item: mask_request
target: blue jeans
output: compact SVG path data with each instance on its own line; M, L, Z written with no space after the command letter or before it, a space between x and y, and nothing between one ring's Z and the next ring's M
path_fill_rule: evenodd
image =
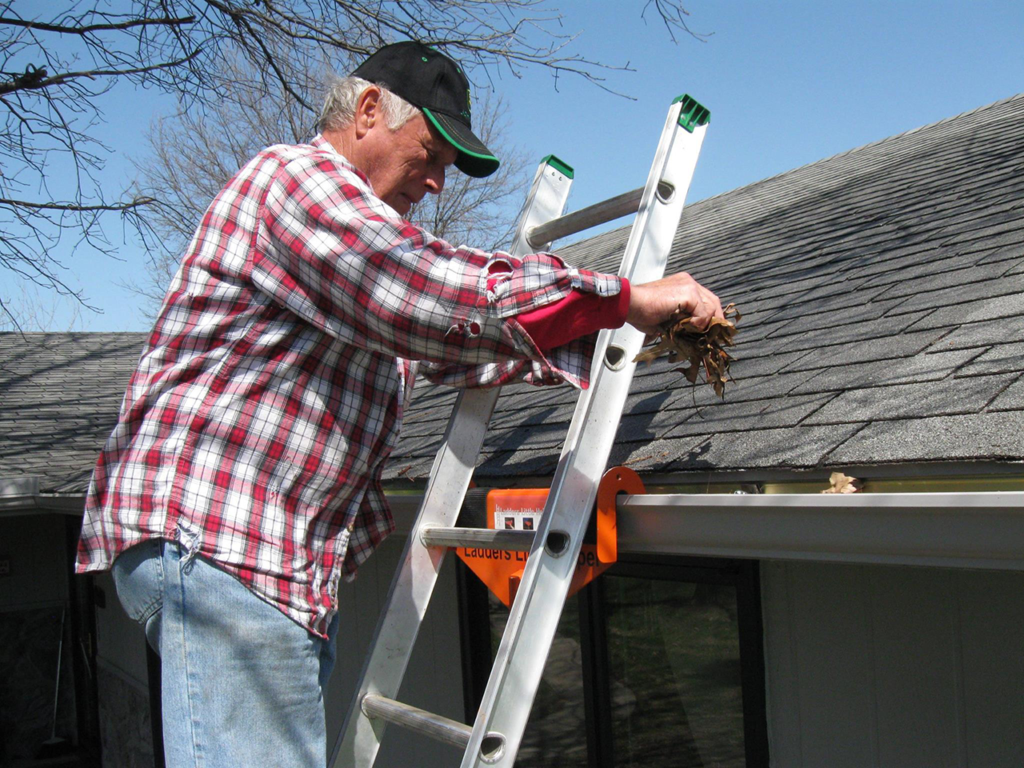
M327 641L316 636L256 596L233 577L200 557L186 558L177 542L152 540L130 548L118 557L112 569L118 595L127 613L143 626L148 640L161 657L164 752L168 768L242 768L273 765L282 768L317 768L326 764L326 732L323 700L325 687L335 661L334 639L339 617L332 622Z

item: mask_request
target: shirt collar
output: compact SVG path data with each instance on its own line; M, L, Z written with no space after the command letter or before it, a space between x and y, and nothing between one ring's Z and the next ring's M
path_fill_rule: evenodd
M373 187L368 177L359 169L354 166L350 160L343 155L327 140L319 132L309 143L319 150L327 152L333 155L364 182L369 190L373 193Z

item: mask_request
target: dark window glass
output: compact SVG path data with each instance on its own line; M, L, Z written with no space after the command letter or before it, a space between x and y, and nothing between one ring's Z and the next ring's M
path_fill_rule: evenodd
M516 762L520 768L744 768L769 766L765 726L761 633L756 572L742 564L648 558L621 562L565 605ZM508 616L508 609L481 591L475 615L489 614L491 659L496 653ZM474 672L479 678L478 702L487 668ZM742 669L740 650L742 637L745 643Z
M579 621L578 598L574 596L566 601L515 764L523 768L587 768L588 764ZM496 654L509 612L502 603L489 595L492 637L492 657Z
M605 576L604 586L613 738L614 766L623 767L695 768L699 767L738 768L745 765L741 674L735 586Z

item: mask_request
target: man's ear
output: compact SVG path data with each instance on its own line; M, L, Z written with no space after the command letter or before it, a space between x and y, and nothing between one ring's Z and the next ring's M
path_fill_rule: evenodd
M357 138L362 139L382 117L380 110L381 91L377 86L371 85L362 92L357 100L354 123Z

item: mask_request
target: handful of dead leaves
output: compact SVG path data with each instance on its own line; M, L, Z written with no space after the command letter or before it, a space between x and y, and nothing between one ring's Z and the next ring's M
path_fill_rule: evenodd
M683 374L689 383L695 384L703 366L705 380L713 386L716 395L724 399L725 384L729 380L729 367L733 358L723 348L733 346L737 323L742 317L733 303L724 308L725 319L713 318L707 329L702 331L693 325L690 317L683 317L667 322L653 345L636 356L633 362L645 362L649 363L667 353L670 363L685 360L689 365L673 369Z

